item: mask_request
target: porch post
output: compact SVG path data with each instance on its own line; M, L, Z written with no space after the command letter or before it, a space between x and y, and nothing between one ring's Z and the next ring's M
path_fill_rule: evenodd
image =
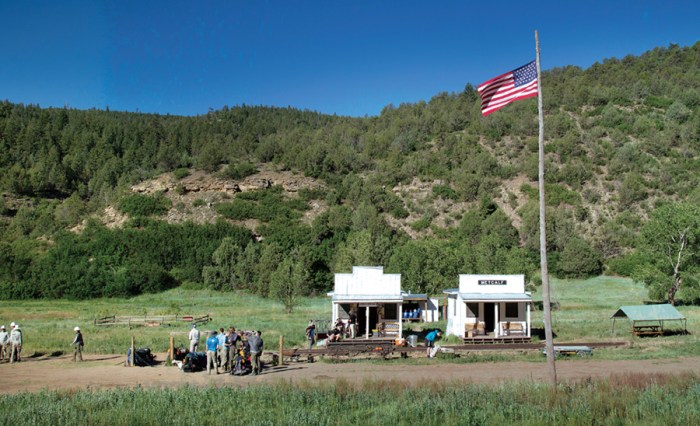
M398 305L398 317L399 327L398 338L402 338L402 317L403 319L402 310L402 302L399 302Z
M370 307L368 306L366 306L366 334L365 332L366 339L369 339L369 335L370 327L369 323L370 315Z
M494 337L499 337L500 335L500 326L499 307L500 303L494 303L495 323Z
M336 303L332 303L332 325L335 323L338 317L338 304Z
M530 303L526 303L526 319L527 325L526 323L527 331L527 338L531 337L531 312Z

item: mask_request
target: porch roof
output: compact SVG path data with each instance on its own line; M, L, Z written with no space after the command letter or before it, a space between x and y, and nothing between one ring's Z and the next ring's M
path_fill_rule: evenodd
M330 291L327 296L331 296L333 302L348 302L352 303L357 302L368 302L391 303L399 303L403 300L401 296L402 295L390 294L383 295L379 294L366 295L360 294L336 294Z
M404 293L403 296L403 301L424 301L428 299L428 298L427 294L420 294Z
M479 302L532 302L532 298L531 295L524 293L459 293L459 295L464 302L478 301Z

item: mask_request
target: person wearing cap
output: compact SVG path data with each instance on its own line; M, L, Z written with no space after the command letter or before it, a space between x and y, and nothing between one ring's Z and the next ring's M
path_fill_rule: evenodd
M442 336L442 332L438 329L437 329L430 332L426 335L425 342L425 346L427 350L427 355L429 359L431 356L431 349L434 348L434 342Z
M254 331L252 335L248 337L248 341L250 348L251 360L253 368L252 375L257 375L261 373L260 356L262 355L264 342L261 337L261 331Z
M8 357L8 353L7 348L9 340L9 334L7 333L5 325L1 325L0 328L0 361L5 361Z
M83 359L82 355L82 351L84 344L83 337L80 328L76 326L74 330L76 334L72 343L74 347L73 363L74 361L75 363L78 358L82 363Z
M196 352L198 348L198 344L200 337L200 332L197 328L196 324L192 324L192 329L189 334L189 339L190 343L189 350L191 352Z
M9 342L11 349L10 363L19 362L21 361L22 337L22 332L18 324L11 322L11 328Z
M219 344L219 340L217 337L217 332L214 330L209 333L209 337L206 341L207 368L207 372L210 376L212 364L216 370L216 374L220 374L219 373L217 362L217 349Z

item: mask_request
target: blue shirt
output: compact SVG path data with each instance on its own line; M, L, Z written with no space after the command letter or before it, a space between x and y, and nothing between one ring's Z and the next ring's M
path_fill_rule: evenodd
M226 337L225 333L219 333L216 337L218 338L219 346L223 347L224 346L226 341Z
M216 351L219 344L219 339L215 336L210 336L206 341L206 346L208 351Z
M426 340L432 342L433 342L436 340L438 331L435 330L430 332L426 335Z

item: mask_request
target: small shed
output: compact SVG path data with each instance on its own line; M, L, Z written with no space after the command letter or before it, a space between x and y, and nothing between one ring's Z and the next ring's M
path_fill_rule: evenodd
M623 306L618 309L611 317L612 321L612 332L614 335L615 329L615 322L617 318L628 318L632 324L632 332L637 335L660 335L664 333L665 322L670 321L679 321L682 327L683 334L687 332L686 323L686 319L672 304L660 304L656 305L645 305Z

